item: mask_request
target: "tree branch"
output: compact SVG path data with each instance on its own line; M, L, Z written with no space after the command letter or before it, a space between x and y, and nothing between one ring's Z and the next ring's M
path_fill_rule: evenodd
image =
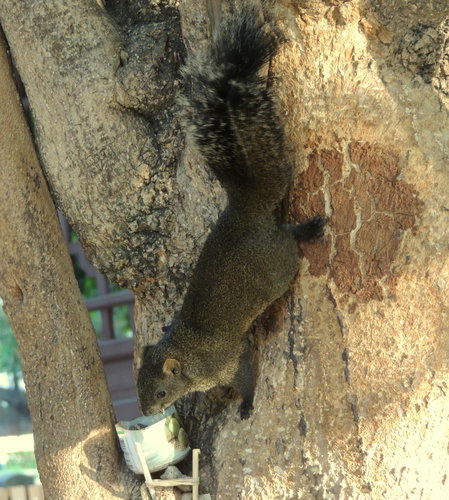
M176 85L167 86L166 81L175 82L178 63L173 45L167 42L167 30L171 29L170 37L180 39L180 30L174 22L167 24L142 22L138 32L118 28L106 11L90 0L68 2L61 0L46 1L6 0L0 4L0 19L12 51L15 63L25 84L35 122L40 157L55 200L81 238L89 256L99 268L117 282L129 287L135 287L148 276L158 275L157 251L165 247L173 233L176 196L167 196L168 190L173 192L174 176L183 140L172 120ZM140 51L140 67L136 60L136 45ZM166 61L163 72L159 70L162 60ZM120 79L115 75L120 66ZM139 110L134 112L124 106ZM140 75L133 77L139 69Z
M2 221L2 232L0 240L0 293L4 300L5 310L11 322L18 341L35 437L36 456L47 498L72 499L75 490L80 498L113 498L116 492L124 489L118 476L121 465L117 450L110 399L94 333L73 273L71 261L66 248L45 180L42 175L14 85L3 39L0 39L0 162L0 217ZM103 486L101 497L91 493L98 490L98 483Z

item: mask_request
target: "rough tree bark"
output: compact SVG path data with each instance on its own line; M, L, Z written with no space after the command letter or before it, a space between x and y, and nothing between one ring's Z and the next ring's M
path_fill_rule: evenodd
M449 55L447 2L352 0L275 1L276 18L287 39L270 69L278 78L281 112L297 173L285 213L294 221L319 212L330 216L329 230L321 243L303 246L302 268L290 291L258 321L252 333L259 363L259 372L254 417L242 423L237 416L237 402L227 401L216 392L186 398L180 406L194 444L202 448L202 489L220 498L444 498L447 489L449 404L447 392L448 356L449 200L448 137ZM137 345L156 340L180 303L197 253L223 201L221 190L206 172L190 143L184 144L175 97L179 86L178 68L187 49L196 50L206 39L223 2L217 0L128 2L107 0L105 11L93 1L2 0L0 19L31 102L40 157L53 197L80 235L91 260L115 281L134 290L137 300ZM22 337L22 350L36 348L30 338ZM92 406L107 421L108 410Z
M0 292L4 300L4 306L13 326L18 342L35 438L38 466L43 482L46 498L74 498L74 491L78 498L104 499L109 498L132 498L132 480L126 485L125 474L119 474L122 468L114 434L114 422L108 390L94 332L74 275L72 265L45 179L39 165L31 136L23 114L7 56L3 36L0 40L0 209L1 227L0 250L2 258L0 269ZM133 487L139 492L139 484Z

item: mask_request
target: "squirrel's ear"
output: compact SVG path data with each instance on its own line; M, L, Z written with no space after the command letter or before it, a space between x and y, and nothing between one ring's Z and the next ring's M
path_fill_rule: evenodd
M163 373L167 375L177 375L181 373L181 365L179 361L175 359L171 358L169 358L165 360L163 367Z

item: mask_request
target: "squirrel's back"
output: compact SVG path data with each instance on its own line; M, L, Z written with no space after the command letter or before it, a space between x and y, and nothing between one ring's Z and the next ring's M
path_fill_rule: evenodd
M193 89L188 99L196 142L207 163L228 192L229 203L209 235L203 247L185 296L182 308L175 322L156 346L147 346L138 378L139 395L143 412L151 414L162 410L187 393L220 385L231 385L242 397L240 412L242 418L248 418L252 410L255 384L251 345L246 334L255 318L286 291L298 268L297 240L308 241L321 235L325 220L319 217L298 226L283 225L273 212L284 196L291 179L291 164L285 160L282 127L273 99L259 72L278 48L277 35L259 17L258 11L251 7L246 7L225 20L206 55L190 57L185 74L190 75Z
M190 77L192 85L192 95L187 97L192 111L191 121L196 141L205 160L228 193L230 205L235 203L249 207L252 201L257 204L258 210L272 211L282 199L291 180L291 164L285 160L282 126L276 112L276 107L267 85L267 79L260 76L260 72L264 66L277 51L279 40L274 30L267 28L267 22L261 19L259 11L250 6L227 18L221 26L206 54L190 58L184 70L185 75Z

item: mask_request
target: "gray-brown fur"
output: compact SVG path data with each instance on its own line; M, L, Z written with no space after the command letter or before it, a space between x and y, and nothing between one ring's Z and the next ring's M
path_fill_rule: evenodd
M138 391L143 413L157 413L185 394L197 390L203 391L218 385L233 386L241 395L243 400L240 410L241 418L248 418L252 409L255 379L251 362L251 354L246 334L254 319L285 292L298 267L297 240L309 240L321 235L325 220L318 216L305 224L293 227L284 225L273 214L284 196L291 178L291 165L285 158L282 128L272 99L258 72L275 52L277 45L275 35L252 8L247 8L227 21L200 65L198 57L192 58L184 72L191 78L193 94L188 99L192 108L194 135L205 160L228 192L229 203L206 241L193 274L179 317L157 345L147 347L138 377Z

